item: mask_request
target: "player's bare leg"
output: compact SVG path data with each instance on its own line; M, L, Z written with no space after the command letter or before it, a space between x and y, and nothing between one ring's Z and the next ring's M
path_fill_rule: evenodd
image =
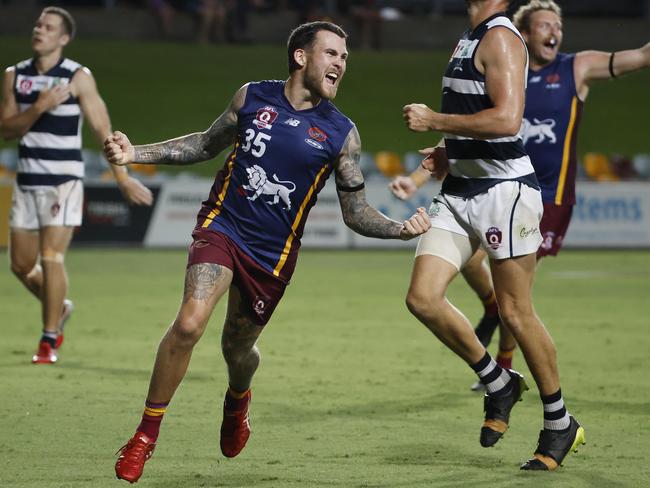
M442 258L431 255L422 255L416 257L406 300L407 308L447 346L469 364L473 364L479 361L485 354L485 349L477 338L468 319L446 299L445 295L447 288L458 272L454 266Z
M45 331L57 332L62 314L64 301L68 288L68 278L64 261L73 233L73 227L53 226L41 228L40 237L40 246L41 264L43 271L42 298L43 306L43 322Z
M229 288L232 280L232 271L224 266L208 263L191 265L186 273L183 301L176 318L161 340L155 362L147 397L149 401L156 403L168 403L182 380L189 364L194 346L202 336L212 312L219 300Z
M40 301L43 278L42 268L38 262L39 250L39 232L29 230L12 228L10 231L10 255L11 269L14 274L33 295Z
M240 293L237 287L233 285L230 290L227 315L223 330L221 343L223 355L228 367L229 388L225 395L223 411L223 419L220 431L220 444L222 452L226 457L233 457L239 454L245 446L250 434L249 409L251 394L250 388L253 376L259 365L260 356L256 341L264 328L254 322L244 306Z
M487 392L484 403L485 411L484 423L481 429L480 442L483 447L491 447L503 436L508 427L510 412L527 387L522 376L512 370L504 370L492 359L478 339L466 317L448 302L444 295L449 284L457 274L456 268L444 259L431 255L421 255L416 258L407 299L407 307L422 322L447 346L470 365L486 388Z
M214 307L230 286L233 274L231 270L223 266L209 263L191 265L186 272L183 300L176 318L163 337L158 349L150 384L142 420L134 436L120 450L120 455L115 466L116 476L133 483L139 479L144 469L144 464L153 454L161 422L167 407L187 370L194 346L203 335Z
M533 457L520 467L525 470L554 470L559 466L564 458L571 450L576 451L579 444L585 444L585 432L575 418L570 416L565 406L560 387L555 346L544 326L534 311L531 294L536 262L535 253L517 258L491 261L492 274L503 323L511 330L520 347L539 389L544 411L544 427L540 434L538 444Z
M43 228L38 232L28 232L12 230L12 269L23 283L41 302L42 334L37 352L32 358L32 362L36 364L51 364L56 362L58 358L57 349L63 341L60 336L60 327L64 321L64 302L68 286L68 280L64 265L64 260L72 235L73 227L52 226ZM39 253L41 257L41 264L37 264ZM30 266L32 271L26 271Z
M485 260L486 254L484 250L479 248L465 265L461 271L466 281L482 301L484 306L484 313L475 329L475 333L486 349L491 342L494 331L499 327L499 341L496 359L497 364L505 369L511 369L516 342L513 336L507 328L500 322L497 304L489 268ZM478 381L471 385L471 391L484 391L484 384Z
M464 278L482 302L484 307L484 314L475 329L475 333L485 348L487 348L491 341L493 334L499 323L498 309L488 265L485 261L486 253L480 247L464 265L461 271Z
M534 310L532 302L532 287L536 263L535 253L515 258L499 260L491 260L491 269L502 321L512 333L520 346L525 359L542 395L550 394L560 389L555 346L549 334Z

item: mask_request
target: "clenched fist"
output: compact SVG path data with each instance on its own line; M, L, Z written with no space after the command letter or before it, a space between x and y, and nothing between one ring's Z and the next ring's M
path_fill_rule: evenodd
M109 163L120 166L123 166L134 162L135 153L134 148L125 134L116 130L111 136L107 137L104 143L104 153Z

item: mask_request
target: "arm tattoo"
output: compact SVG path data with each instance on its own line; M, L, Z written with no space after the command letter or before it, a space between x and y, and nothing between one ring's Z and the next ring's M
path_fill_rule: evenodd
M191 164L210 159L214 157L234 142L237 133L238 111L244 103L246 88L237 91L226 111L220 115L206 131L187 135L159 143L138 146L134 147L135 154L134 161L139 163L152 164L161 164L182 165Z
M216 283L221 276L223 271L222 266L215 264L205 263L190 266L186 274L184 290L183 303L187 303L191 298L198 301L207 302L214 293Z
M367 203L364 188L354 192L338 191L339 199L344 220L347 226L356 232L367 237L384 238L399 238L403 224L388 218ZM339 188L353 188L362 184L364 180L359 165L361 150L360 135L354 126L345 141L336 169L336 183Z

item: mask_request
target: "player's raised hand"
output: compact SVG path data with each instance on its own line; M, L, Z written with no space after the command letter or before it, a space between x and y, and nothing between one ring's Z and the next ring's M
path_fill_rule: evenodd
M421 164L422 168L430 172L438 180L442 180L448 172L449 164L445 147L438 146L436 147L432 147L419 150L418 152L424 156L425 156Z
M124 197L130 204L137 205L143 205L150 206L153 202L153 195L151 191L138 180L130 176L129 176L117 183Z
M129 164L134 161L135 154L133 145L130 142L127 136L121 132L116 131L104 140L104 153L109 163L121 166Z
M424 104L410 104L403 107L403 117L409 129L416 132L423 132L433 130L433 121L436 113Z
M70 86L67 84L59 84L50 89L41 91L35 103L40 112L46 112L56 107L67 100L70 96Z
M408 219L403 224L403 228L400 234L400 238L403 240L409 240L426 232L431 226L430 218L423 207L419 207L414 215Z
M414 195L417 190L417 186L414 180L409 176L397 176L388 184L389 188L393 195L401 200L406 200L410 198Z

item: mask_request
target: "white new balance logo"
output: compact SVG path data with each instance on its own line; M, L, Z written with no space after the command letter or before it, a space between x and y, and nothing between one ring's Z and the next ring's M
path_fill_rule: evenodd
M300 121L296 119L292 118L288 119L283 123L293 127L297 127L300 123Z

